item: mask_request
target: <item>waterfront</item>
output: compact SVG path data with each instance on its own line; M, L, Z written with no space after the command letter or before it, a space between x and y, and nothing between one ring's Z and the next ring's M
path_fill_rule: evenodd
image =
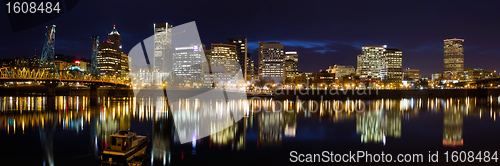
M469 97L461 98L416 98L361 100L329 100L325 101L311 100L300 101L263 99L233 100L229 101L213 100L182 99L170 104L171 111L167 110L164 98L108 97L100 97L96 105L91 105L90 98L82 96L33 97L23 96L0 96L0 136L4 152L1 158L8 165L85 165L99 165L100 158L99 151L107 145L109 135L124 128L149 136L151 140L147 150L154 165L207 164L231 165L236 164L286 164L290 162L290 151L297 151L301 153L320 153L324 151L343 153L360 150L375 153L417 153L428 154L428 151L450 151L454 150L473 151L494 151L500 148L495 142L499 139L500 135L495 133L500 127L500 123L496 121L500 100L500 96L491 96L484 98ZM232 117L243 117L228 128L210 124L210 129L218 132L202 139L192 137L204 133L201 121L207 117L220 116L223 123L231 123L232 119L227 116L227 110L232 110ZM193 138L192 142L179 144L185 138ZM54 100L54 106L48 106L44 103Z

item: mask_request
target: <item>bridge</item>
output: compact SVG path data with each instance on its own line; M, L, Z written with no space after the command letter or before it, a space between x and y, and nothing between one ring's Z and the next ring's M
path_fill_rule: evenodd
M494 78L488 78L484 79L476 80L472 82L470 83L478 88L489 88L498 87L500 84L500 77L496 77Z
M33 67L21 67L13 66L0 68L0 84L10 83L15 84L22 82L27 83L40 84L45 86L48 90L47 96L55 96L55 89L59 83L78 83L90 87L91 92L91 96L97 96L97 90L100 86L129 87L130 81L126 78L104 75L99 75L97 59L97 56L99 44L97 36L92 36L92 41L93 47L91 67L89 71L69 70L59 70L54 60L55 48L55 25L49 25L46 32L44 45L41 58L40 57L39 66Z

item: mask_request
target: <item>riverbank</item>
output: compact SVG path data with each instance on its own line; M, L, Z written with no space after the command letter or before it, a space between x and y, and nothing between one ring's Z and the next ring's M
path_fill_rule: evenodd
M487 97L491 95L496 96L500 95L500 89L435 89L413 90L336 90L276 90L274 94L254 93L247 93L247 98L273 98L277 100L294 100L298 99L307 100L321 100L344 99L370 99L393 98L439 98L462 97ZM162 90L150 90L144 89L140 91L135 95L133 90L128 88L122 88L100 87L97 92L97 96L127 97L133 96L146 97L155 97L164 96L165 92ZM28 86L6 87L0 87L0 96L45 96L47 92L47 88L45 86L37 85L32 85ZM91 96L90 88L86 87L57 87L55 91L56 96ZM167 91L172 98L187 98L208 92L212 89L196 89L194 90L169 90ZM234 94L242 94L234 92L226 92L230 98ZM224 97L224 95L220 95L218 98Z
M491 95L496 96L500 95L500 89L427 89L423 90L308 90L310 91L302 90L303 91L295 90L277 90L274 95L275 100L294 100L296 99L315 100L350 99L370 99L393 98L439 98L462 97L486 97Z

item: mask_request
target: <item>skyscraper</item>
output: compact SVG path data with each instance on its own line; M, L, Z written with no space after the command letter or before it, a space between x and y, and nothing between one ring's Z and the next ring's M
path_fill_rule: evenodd
M164 24L154 24L154 58L153 62L154 66L154 71L159 72L167 72L171 70L173 64L172 60L168 60L168 52L171 48L171 44L172 37L171 30L172 26L170 24L166 23Z
M236 46L231 44L212 44L211 47L211 66L224 66L225 70L229 73L235 74L238 72L236 72L239 67L236 65L239 65L238 60L237 62Z
M231 44L211 44L211 51L209 56L207 59L209 62L209 64L203 63L202 68L202 82L203 86L219 87L220 88L224 87L225 88L234 88L238 81L243 81L234 79L237 78L242 78L235 75L237 74L241 74L238 69L239 69L237 59L236 50L236 46Z
M247 54L247 58L246 75L246 80L250 80L255 79L255 67L253 58L250 55L250 53Z
M294 78L296 74L297 75L299 71L298 68L299 67L298 60L298 55L296 51L287 51L289 52L285 52L284 60L283 81L284 85L286 83L292 83Z
M382 68L381 67L381 72L382 80L393 83L401 83L401 82L403 78L402 65L402 51L401 51L397 49L385 49L385 50L381 58Z
M228 44L231 44L236 46L236 48L237 60L239 64L243 74L244 74L244 78L246 78L247 70L246 66L248 55L247 50L248 52L247 45L247 38L229 38L228 40Z
M115 25L113 25L113 29L112 30L108 35L108 41L116 45L121 49L121 36L117 30L116 29Z
M99 75L118 76L128 77L128 56L121 51L121 45L119 45L121 42L121 37L114 25L112 31L108 35L108 40L103 42L98 46L99 50L97 56L97 68L99 71Z
M381 58L387 46L383 45L368 45L362 47L362 54L358 55L357 60L357 69L360 76L361 81L380 81L381 79L381 75L380 71L382 67L382 66L381 62L380 64Z
M283 44L276 42L259 42L259 76L264 79L272 80L275 82L282 82L283 78L284 54L283 48L284 48Z
M456 73L463 70L464 68L464 46L463 48L464 39L459 39L453 38L455 39L448 39L444 40L444 71L445 77L449 79L453 79L456 77Z
M126 54L122 52L121 53L121 57L120 62L121 72L120 70L121 74L119 74L123 77L128 78L129 76L129 59L130 59L127 54Z
M121 52L118 46L108 41L105 41L99 45L99 49L97 57L98 66L97 67L99 71L99 75L103 75L112 76L114 75L119 76L121 75L121 67L120 63L121 59Z
M192 45L185 47L176 47L173 53L173 69L174 85L189 86L193 86L196 84L201 83L201 77L203 57L203 47L200 45Z

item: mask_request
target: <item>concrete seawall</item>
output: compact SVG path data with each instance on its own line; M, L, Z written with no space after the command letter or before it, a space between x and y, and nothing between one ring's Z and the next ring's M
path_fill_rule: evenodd
M268 94L256 95L248 94L247 98L273 98L277 100L283 100L287 99L292 100L299 99L310 100L316 100L347 99L370 99L393 98L437 98L464 97L481 97L496 96L500 95L500 89L431 89L427 90L344 90L346 91L337 90L277 90L274 95L266 95ZM0 87L0 96L44 96L48 89L43 86L20 86L18 87ZM56 96L90 96L90 88L84 88L56 87ZM132 89L99 88L97 96L129 97L135 95ZM172 94L177 94L171 97L191 97L206 92L208 89L201 89L192 91L180 90L168 90ZM150 96L164 96L163 90L143 90L137 94L139 97Z

